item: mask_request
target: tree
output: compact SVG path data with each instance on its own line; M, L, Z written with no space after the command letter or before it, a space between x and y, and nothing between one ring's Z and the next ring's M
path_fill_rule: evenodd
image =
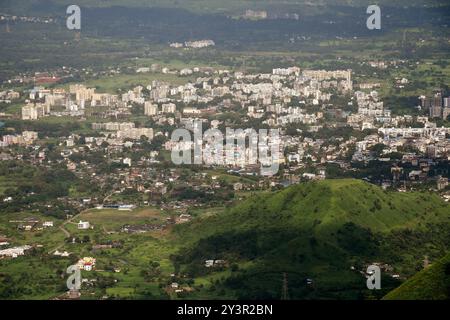
M380 157L381 156L383 151L386 147L387 146L381 143L379 143L369 148L374 153L376 157Z

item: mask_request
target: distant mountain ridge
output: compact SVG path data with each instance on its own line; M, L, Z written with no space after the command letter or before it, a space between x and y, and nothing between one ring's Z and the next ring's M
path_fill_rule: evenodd
M334 6L367 7L369 2L361 0L323 0L319 1L301 0L229 0L225 1L215 0L117 0L79 0L75 3L81 7L102 8L115 6L132 7L140 7L144 8L155 7L185 9L195 12L202 13L218 13L233 14L242 13L248 9L260 10L295 9L300 9L307 10L307 8ZM74 4L72 0L2 0L0 6L0 10L11 9L17 14L29 10L40 11L45 8L55 8L61 6L68 6ZM393 1L385 0L380 0L376 3L381 6L399 7L408 6L408 7L437 6L448 5L448 2L444 0L404 0Z

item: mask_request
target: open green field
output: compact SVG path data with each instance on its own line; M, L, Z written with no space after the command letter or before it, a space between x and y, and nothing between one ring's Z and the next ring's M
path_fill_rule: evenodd
M167 277L174 271L168 257L174 250L163 240L158 240L160 236L157 231L133 235L118 233L120 226L127 224L155 223L155 219L162 219L161 215L158 210L150 209L138 209L133 212L126 212L96 209L83 213L71 222L67 222L63 225L61 221L56 220L55 227L39 231L20 231L16 229L17 224L9 222L9 219L19 220L30 216L40 218L42 222L44 217L34 214L20 213L3 214L0 221L1 228L0 233L6 235L14 245L22 245L27 244L39 247L37 255L41 257L37 266L33 264L35 270L33 278L37 278L33 285L29 284L25 287L32 287L24 298L44 299L53 297L64 292L64 279L48 278L48 274L57 271L56 267L65 270L77 257L94 256L97 260L98 277L113 277L117 280L117 285L108 289L105 293L112 296L124 298L129 297L136 287L142 289L151 288L157 297L161 292L158 286L159 281L150 281L143 278L142 273L148 266L151 261L156 261L160 264L159 271L162 277ZM10 260L8 259L0 260L0 272L4 277L8 275L18 279L26 276L30 271L32 258L28 256ZM93 244L107 243L113 241L122 243L121 248L105 249L93 252L91 248ZM91 230L78 230L75 224L79 219L91 222L95 227ZM56 249L60 251L67 251L72 254L69 258L54 257L50 254ZM45 295L41 292L43 288L38 279L46 278L57 290L46 287ZM60 225L64 227L71 235L68 242L63 231L59 229ZM113 267L122 269L122 273L116 273L108 270ZM94 292L94 297L98 298L100 294L105 294L104 290L100 292ZM83 276L91 277L89 273L83 271ZM109 234L105 231L114 230L115 234ZM70 239L80 239L81 243L76 240L74 244ZM18 290L25 290L23 286L19 286ZM14 297L13 293L10 298Z
M98 93L108 93L115 94L121 91L133 88L140 85L147 86L151 84L151 82L155 80L168 82L174 85L181 85L185 84L189 82L189 80L193 80L193 77L180 77L176 75L155 73L143 73L139 74L135 74L129 75L125 74L117 75L106 76L98 79L93 79L82 82L87 86L96 88ZM64 86L68 88L68 85Z
M93 209L82 213L79 218L84 221L86 220L90 222L95 225L99 225L103 227L115 229L122 226L126 224L130 224L146 222L163 222L165 217L164 213L159 210L155 208L141 208L131 211L122 211L110 209Z

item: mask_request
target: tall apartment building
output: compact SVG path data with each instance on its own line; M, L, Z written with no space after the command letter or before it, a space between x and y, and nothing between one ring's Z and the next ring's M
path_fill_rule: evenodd
M443 105L445 108L449 108L450 106L450 97L446 97L444 98L443 99Z
M429 105L429 117L432 118L442 118L443 114L443 110L442 105L443 105L443 101L441 93L436 93L432 99L430 99Z
M29 104L27 105L22 107L22 120L35 120L46 115L50 113L50 107L49 105L41 104L31 105L33 104Z
M95 92L95 88L87 88L83 85L77 84L69 86L69 90L70 94L75 94L76 98L77 103L78 102L82 100L87 101L91 101Z
M158 105L155 105L148 101L144 103L144 114L150 116L154 116L158 114Z
M176 105L172 103L166 103L168 104L163 104L162 107L162 112L165 113L175 113L176 109Z
M110 122L106 123L92 123L92 129L94 130L98 130L117 131L122 130L122 131L134 129L135 128L135 124L131 122Z
M35 107L32 105L27 105L23 107L22 108L22 120L36 120L38 117L37 111Z
M122 139L126 139L126 138L135 140L139 140L143 135L149 139L153 139L153 129L151 128L133 128L135 129L117 131L117 137Z

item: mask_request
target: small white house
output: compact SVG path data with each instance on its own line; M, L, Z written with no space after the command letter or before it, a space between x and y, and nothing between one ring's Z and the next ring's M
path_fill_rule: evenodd
M212 268L214 264L214 260L206 260L205 263L205 267L210 268L211 266Z
M92 271L95 266L96 263L96 259L91 257L84 257L78 261L78 266L81 270L88 271Z
M43 223L43 227L47 228L48 227L52 227L54 226L54 222L52 221L46 221Z
M123 160L123 164L130 166L132 165L132 161L131 158L124 158Z
M78 224L78 229L81 230L86 230L90 228L90 223L86 221L87 222L84 222L80 220L80 222Z

